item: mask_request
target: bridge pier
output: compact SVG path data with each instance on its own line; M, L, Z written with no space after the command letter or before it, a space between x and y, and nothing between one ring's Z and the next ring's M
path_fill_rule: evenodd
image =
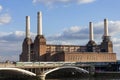
M45 80L45 75L37 75L38 79L43 80Z
M92 76L94 76L95 72L95 66L90 66L89 70L89 74Z

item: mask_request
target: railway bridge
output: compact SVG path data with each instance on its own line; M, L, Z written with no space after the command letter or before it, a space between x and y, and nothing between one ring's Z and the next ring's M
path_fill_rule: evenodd
M88 75L93 73L94 71L94 67L90 65L80 64L72 62L73 63L69 62L17 62L13 64L8 63L0 64L0 72L5 73L3 74L7 74L8 71L8 73L11 72L11 74L19 74L17 73L21 74L20 73L25 75L34 76L38 76L42 79L49 78L55 77L53 78L64 77L70 76L73 77L81 77L79 76L83 77L88 76Z

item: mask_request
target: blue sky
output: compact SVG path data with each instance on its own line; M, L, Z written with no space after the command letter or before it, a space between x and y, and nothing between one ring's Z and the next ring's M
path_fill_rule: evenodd
M37 13L38 11L42 11L43 17L43 33L47 39L47 43L50 44L54 44L52 43L59 44L75 44L86 45L89 40L88 27L90 21L92 21L94 25L94 38L97 44L100 44L102 40L101 38L103 34L103 22L104 18L108 18L109 22L109 33L113 42L114 46L114 50L117 54L117 58L120 59L120 49L119 51L120 45L120 9L119 11L120 5L119 6L120 0L0 0L0 61L3 61L8 59L11 60L18 60L19 54L21 54L22 42L23 41L25 37L25 32L24 34L25 28L25 16L30 16L31 18L31 36L33 39L37 32Z

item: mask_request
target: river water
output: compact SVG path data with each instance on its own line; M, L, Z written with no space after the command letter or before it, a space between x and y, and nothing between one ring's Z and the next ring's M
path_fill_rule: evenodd
M95 77L88 78L86 77L86 78L61 78L61 79L44 79L44 80L120 80L120 77L113 77L113 78L110 78L110 77L99 77L99 78L95 78ZM41 79L12 79L11 77L10 79L0 79L0 80L41 80ZM42 79L43 80L43 79Z
M3 77L7 79L0 78L0 80L120 80L120 74L115 74L114 76L113 72L111 75L105 75L93 76L95 77L91 76L84 76L80 77L79 75L79 78L74 76L74 78L70 76L68 77L59 77L59 79L55 79L55 77L52 77L49 79L50 78L46 79L40 79L40 77L35 77L37 76L33 77L25 77L27 78L23 77L25 78L20 78L20 76L15 77L17 78L9 77L11 78ZM70 79L70 77L71 77L71 78Z
M84 79L76 78L67 78L63 79L44 79L47 80L120 80L120 78L82 78Z
M47 80L120 80L120 78L81 78L83 79L79 78L64 78L60 79L44 79ZM37 80L38 80L38 79L37 78Z
M61 79L44 79L47 80L120 80L120 78L81 78L83 79L79 78L65 78Z

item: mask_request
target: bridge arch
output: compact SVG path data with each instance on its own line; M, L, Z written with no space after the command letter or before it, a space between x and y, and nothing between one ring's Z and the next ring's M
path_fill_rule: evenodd
M75 71L76 69L76 72L85 74L89 74L89 71L85 70L85 69L73 66L65 66L61 67L58 67L44 72L43 75L46 79L46 77L47 75L55 71L64 69L65 70L69 69L70 70L74 69ZM73 74L74 74L74 73L73 72Z
M20 74L32 76L36 76L36 74L26 70L17 68L0 68L0 71L8 71L19 72ZM17 74L16 73L16 75L17 75Z

